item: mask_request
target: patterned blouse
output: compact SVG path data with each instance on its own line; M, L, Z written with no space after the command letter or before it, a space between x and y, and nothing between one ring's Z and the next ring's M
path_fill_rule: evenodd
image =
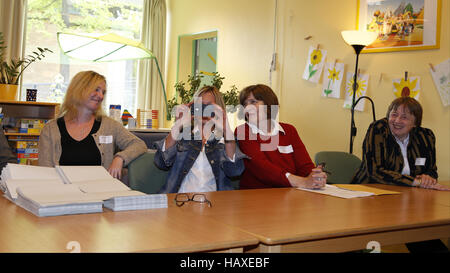
M435 136L430 129L419 127L414 127L409 134L409 142L407 148L407 156L410 169L410 175L401 175L404 163L403 157L399 146L395 138L390 131L387 118L384 118L372 123L368 129L363 144L363 158L362 163L359 169L353 177L352 184L369 183L379 183L412 186L414 179L416 175L426 174L436 179L438 176L436 162Z

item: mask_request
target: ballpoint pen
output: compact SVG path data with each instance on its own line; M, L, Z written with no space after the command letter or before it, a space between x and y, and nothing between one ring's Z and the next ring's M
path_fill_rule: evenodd
M331 175L331 172L328 171L324 169L326 165L326 163L324 162L322 162L318 164L317 167L320 167L318 166L322 167L322 171L329 175Z

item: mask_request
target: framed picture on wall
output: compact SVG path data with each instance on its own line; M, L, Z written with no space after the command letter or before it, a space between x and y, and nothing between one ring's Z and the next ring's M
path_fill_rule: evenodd
M414 50L434 49L439 48L441 12L441 0L358 0L357 29L362 30L373 31L378 33L377 40L373 43L365 48L362 53Z

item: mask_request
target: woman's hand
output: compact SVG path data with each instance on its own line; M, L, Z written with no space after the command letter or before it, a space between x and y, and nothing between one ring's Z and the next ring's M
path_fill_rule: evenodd
M189 103L176 106L175 111L176 111L175 116L175 122L172 128L173 129L177 130L179 132L183 127L190 126L192 119L190 107L194 103L193 101Z
M437 180L430 176L425 174L421 174L423 175L418 175L416 176L416 180L420 182L419 187L424 188L432 188L437 182Z
M213 118L208 118L209 120L213 120L214 122L215 129L221 132L223 132L223 136L225 140L234 140L234 136L233 131L232 131L227 118L227 114L225 110L223 109L218 105L214 103L209 104L213 107L214 114L215 114Z
M327 175L325 172L324 173L321 166L314 168L310 174L306 177L297 176L292 174L288 177L288 179L292 186L297 188L299 187L309 189L319 189L325 187L326 183Z
M173 146L176 142L176 141L180 139L180 132L183 127L190 127L191 122L192 118L190 112L190 106L194 103L192 102L189 103L176 106L175 111L175 122L171 129L171 131L166 138L165 143L165 148L167 149Z
M109 168L108 171L114 178L121 179L121 177L123 165L124 160L119 156L115 156L112 162L112 163Z
M421 174L423 175L417 175L415 179L415 180L419 182L418 187L428 189L441 190L446 191L450 191L450 186L443 185L438 183L437 180L430 176L425 174Z

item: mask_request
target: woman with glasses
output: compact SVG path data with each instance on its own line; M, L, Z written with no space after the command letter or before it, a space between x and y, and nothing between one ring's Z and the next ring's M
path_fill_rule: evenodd
M245 167L241 159L246 156L241 153L235 142L233 133L227 120L224 101L218 89L212 86L205 86L194 95L194 99L191 103L176 107L175 122L168 136L155 144L157 151L155 155L155 164L161 169L169 171L166 183L159 192L166 193L207 192L211 191L232 190L230 178L239 176Z
M247 189L281 187L301 187L313 189L325 187L327 176L322 170L322 167L315 167L311 159L294 126L286 123L278 123L276 120L279 105L277 96L270 87L262 84L247 86L240 92L241 116L244 115L246 123L238 127L235 132L241 149L249 158L244 160L245 166L245 170L240 181L240 185L241 189Z
M122 168L134 159L148 150L145 143L124 128L122 124L106 116L102 109L102 104L106 91L106 80L104 76L92 71L83 71L76 74L72 79L68 87L61 109L59 118L49 121L43 128L39 138L39 165L53 167L57 165L101 165L106 168L113 177L121 180Z

